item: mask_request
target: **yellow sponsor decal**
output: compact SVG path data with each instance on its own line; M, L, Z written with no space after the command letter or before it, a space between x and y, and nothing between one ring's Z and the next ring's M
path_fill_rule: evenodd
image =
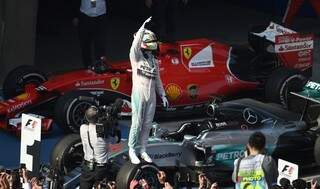
M120 84L120 78L118 77L113 77L115 78L111 78L110 83L110 85L113 90L117 90Z
M169 83L166 87L166 94L170 101L174 101L178 99L181 95L181 90L179 86L175 84L171 83L170 85Z
M183 47L183 52L184 56L186 59L190 59L190 58L192 55L192 49L189 47L185 47L184 49Z
M16 97L17 100L23 101L28 99L29 98L29 94L28 93L25 93L21 94L17 96Z

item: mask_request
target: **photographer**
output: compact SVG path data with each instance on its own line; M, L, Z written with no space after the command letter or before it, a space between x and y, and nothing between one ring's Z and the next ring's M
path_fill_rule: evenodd
M111 106L99 108L92 106L85 111L85 117L88 122L88 124L81 125L80 130L81 142L82 140L84 155L84 161L82 167L82 171L80 179L80 189L91 189L95 182L103 180L107 175L108 171L108 167L107 163L108 159L108 153L107 144L111 137L115 135L116 117L122 105L122 101L116 101L115 104L117 106Z
M234 170L232 175L232 179L236 185L236 189L255 188L267 189L271 189L273 185L275 185L277 180L278 174L277 166L275 162L272 157L264 154L265 150L265 142L266 140L264 135L260 132L254 132L249 138L247 146L247 156L243 158L236 159L234 163Z

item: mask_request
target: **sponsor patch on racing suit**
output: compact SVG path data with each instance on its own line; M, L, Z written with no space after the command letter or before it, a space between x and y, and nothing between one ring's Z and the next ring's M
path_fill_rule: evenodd
M157 72L154 60L150 59L150 60L147 61L149 62L143 62L143 64L139 64L137 70L137 75L144 77L148 79L150 79L155 80L157 75Z

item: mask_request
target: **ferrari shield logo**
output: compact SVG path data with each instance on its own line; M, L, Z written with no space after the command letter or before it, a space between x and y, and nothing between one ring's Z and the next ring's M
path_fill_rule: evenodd
M192 51L190 47L187 47L183 49L184 56L187 60L188 59L192 56Z
M117 90L120 84L120 78L116 77L115 77L111 79L110 82L111 87L113 90Z

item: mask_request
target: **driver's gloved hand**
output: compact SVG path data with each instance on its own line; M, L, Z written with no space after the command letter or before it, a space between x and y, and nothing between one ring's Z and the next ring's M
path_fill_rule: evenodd
M166 97L167 96L162 96L161 99L162 99L162 103L163 107L168 108L169 107L169 103Z

